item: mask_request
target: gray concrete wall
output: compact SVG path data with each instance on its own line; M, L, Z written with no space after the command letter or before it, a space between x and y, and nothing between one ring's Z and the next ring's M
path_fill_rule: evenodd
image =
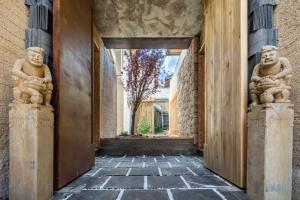
M202 6L203 0L126 0L119 0L115 1L107 0L96 0L96 8L94 14L96 28L101 31L101 35L105 37L192 37L199 33L201 29L201 24L203 23L202 10Z
M108 49L105 48L102 43L100 51L100 85L100 138L111 138L116 136L117 130L117 78L115 69L113 61Z
M294 141L293 145L293 200L300 200L300 2L293 0L280 0L278 5L275 9L275 19L274 24L278 29L278 46L280 50L281 55L287 57L290 61L292 65L293 69L292 88L292 93L291 98L294 105L295 112L293 140Z
M28 20L27 21L28 11L23 0L2 0L0 3L0 199L4 199L8 197L8 171L9 167L8 162L8 132L9 128L8 115L9 108L8 105L12 100L12 90L11 73L11 69L16 59L24 57L25 41L25 29L27 28Z

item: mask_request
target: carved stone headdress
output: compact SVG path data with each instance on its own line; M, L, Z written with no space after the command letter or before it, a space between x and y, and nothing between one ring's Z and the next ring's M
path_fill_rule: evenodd
M279 51L279 49L275 46L269 45L265 45L267 46L263 46L261 50L261 53L263 53L271 51Z
M37 47L30 47L25 50L26 52L26 53L30 51L33 51L38 53L42 53L43 56L45 52L43 48Z

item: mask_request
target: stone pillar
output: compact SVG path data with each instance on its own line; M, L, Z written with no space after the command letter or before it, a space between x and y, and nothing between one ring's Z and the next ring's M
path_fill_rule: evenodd
M247 174L247 193L251 199L260 200L291 200L292 184L292 156L293 134L293 126L294 114L293 105L289 103L269 103L255 106L251 106L248 116L248 151Z
M53 146L54 120L53 109L49 106L30 104L18 104L14 103L10 105L11 109L9 113L10 130L9 139L10 168L9 172L10 176L9 185L9 198L12 200L44 200L52 198L53 188Z

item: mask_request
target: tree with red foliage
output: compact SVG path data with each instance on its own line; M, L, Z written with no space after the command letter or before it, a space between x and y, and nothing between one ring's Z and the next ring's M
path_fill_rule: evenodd
M125 65L124 70L125 74L124 87L128 97L128 105L131 111L131 119L130 134L134 136L135 128L135 123L136 113L142 101L148 98L152 95L156 93L159 85L158 80L159 74L162 68L163 63L166 55L165 51L161 49L139 49L135 50L131 50L125 53Z

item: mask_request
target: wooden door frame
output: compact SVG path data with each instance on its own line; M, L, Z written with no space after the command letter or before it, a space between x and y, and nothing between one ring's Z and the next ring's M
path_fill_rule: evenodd
M100 58L101 60L100 53L100 38L98 37L98 33L95 26L93 25L92 30L93 28L92 34L93 32L92 50L93 48L92 57L92 72L91 70L92 76L92 142L96 151L100 148L100 125L101 127L100 120L100 116L101 118L100 112L100 72L100 62L101 64ZM97 52L98 56L98 70L95 70L95 60L95 52ZM95 81L98 81L99 81L99 90L97 93L95 90ZM95 99L97 99L97 97L95 97L96 93L99 97L98 102L95 102ZM94 112L98 112L98 117L94 116L97 114ZM95 108L99 108L98 111L95 111ZM99 116L98 122L95 121ZM98 126L94 124L94 123L98 123ZM94 129L98 127L98 130ZM97 106L94 104L98 104ZM96 80L95 79L96 76Z

